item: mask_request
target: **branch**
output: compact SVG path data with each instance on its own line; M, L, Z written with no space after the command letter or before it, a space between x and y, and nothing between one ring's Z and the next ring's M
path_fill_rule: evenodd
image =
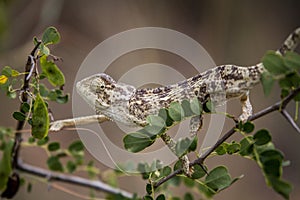
M29 87L30 77L32 73L29 73L34 69L31 69L35 66L33 62L35 62L34 56L36 51L41 43L42 42L38 42L30 54L27 59L27 62L25 66L25 74L23 86L21 92L22 90L22 94L21 96L22 102L27 102L28 100L28 96L27 92L29 89ZM21 133L19 131L23 129L25 122L26 121L18 121L17 128L16 127L17 133L16 131L15 137L14 144L12 152L12 168L14 169L16 167L17 163L20 146L22 139ZM21 109L21 107L22 103L21 102L20 108L20 112L24 112Z
M300 129L285 109L289 102L299 93L300 93L300 87L291 92L289 95L282 100L252 115L248 118L248 121L253 121L275 111L279 111L297 131L299 133L300 133ZM212 153L224 142L236 132L236 126L234 126L228 131L209 149L205 152L198 158L192 162L190 164L190 168L191 167L198 164L198 165L202 165L205 159ZM170 179L183 172L183 169L178 169L167 176L161 179L153 185L155 189Z
M68 175L52 172L48 170L24 163L23 162L22 160L18 159L17 165L16 168L20 171L37 176L45 178L49 181L58 181L72 184L85 187L90 188L110 194L118 195L119 194L127 198L133 198L134 195L124 190L112 187L100 181L86 179L81 177L76 176Z
M300 129L293 119L288 112L284 109L284 110L281 111L281 113L293 127L298 133L300 133Z

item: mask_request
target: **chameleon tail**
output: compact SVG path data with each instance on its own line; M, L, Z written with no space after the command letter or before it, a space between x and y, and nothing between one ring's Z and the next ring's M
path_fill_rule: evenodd
M281 47L275 52L281 55L285 55L287 51L294 51L296 47L297 47L300 42L300 27L297 28L297 29L290 34L281 46ZM253 66L248 69L253 68L258 69L256 70L260 72L260 74L264 72L265 70L265 69L262 63L259 63L255 66Z
M282 55L285 55L287 51L294 51L294 50L298 45L300 41L300 27L298 27L295 31L290 34L279 49L276 52Z

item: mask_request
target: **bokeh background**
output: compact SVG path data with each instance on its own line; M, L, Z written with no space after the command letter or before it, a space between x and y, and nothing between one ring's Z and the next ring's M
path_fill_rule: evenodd
M171 29L184 33L202 44L217 64L229 64L248 65L257 63L267 50L278 48L290 32L300 25L300 0L288 0L284 1L274 0L261 1L229 0L224 1L210 0L188 0L184 1L176 0L91 0L87 1L77 0L0 0L0 67L8 65L22 71L28 55L33 47L32 40L33 36L40 35L47 26L55 26L61 34L62 38L61 43L53 48L52 53L64 59L60 66L66 77L67 82L65 88L66 92L73 93L73 84L77 70L88 53L98 44L113 35L129 29L140 27L162 27ZM218 195L213 199L241 199L248 200L256 199L260 200L267 199L278 200L282 198L266 186L260 170L254 162L235 156L223 156L225 157L208 159L207 164L211 167L222 164L228 166L232 176L246 175L242 179L228 189ZM284 118L277 113L273 113L255 122L257 128L266 127L272 132L273 140L277 147L283 151L287 160L291 160L291 165L284 168L284 177L295 186L290 198L295 200L300 198L300 158L299 153L300 135L294 131ZM162 63L177 68L185 68L187 63L164 52L145 50L126 55L115 61L112 65L128 67L150 62ZM33 188L31 193L27 193L25 187L21 188L19 193L13 198L18 200L37 199L81 199L56 189L51 189L51 185L33 179ZM8 100L4 94L0 91L0 125L14 127L16 123L11 116L12 112L16 110L19 104L18 100ZM279 100L279 91L275 89L269 97L264 96L260 85L252 89L251 96L255 112ZM120 179L120 187L129 191L144 194L145 182L141 181L139 177L124 177ZM45 167L46 153L32 149L22 149L22 157L26 162ZM70 101L67 105L50 104L56 119L64 119L72 116L72 106ZM51 139L67 144L77 138L76 132L61 132L61 134L52 135ZM228 103L228 112L238 115L240 108L238 101L234 100ZM90 195L88 189L61 184L82 194ZM228 130L233 123L227 122L224 131ZM106 170L100 163L96 163L101 169ZM177 190L177 194L183 193L183 190ZM118 72L110 71L112 76ZM293 105L289 108L293 113ZM104 196L97 192L96 196Z

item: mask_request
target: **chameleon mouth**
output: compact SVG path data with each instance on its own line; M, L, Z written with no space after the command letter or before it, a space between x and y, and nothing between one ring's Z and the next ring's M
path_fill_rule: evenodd
M77 92L84 100L85 101L93 108L95 108L95 102L97 98L97 95L92 92L90 88L91 80L92 82L92 77L88 77L76 83L76 88Z

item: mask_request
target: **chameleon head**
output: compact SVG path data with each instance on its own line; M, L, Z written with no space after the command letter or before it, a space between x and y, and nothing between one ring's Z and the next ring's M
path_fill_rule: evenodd
M128 101L135 91L135 87L121 83L118 83L112 78L109 75L102 73L96 74L86 78L76 83L76 87L77 91L80 95L87 103L98 111L109 110L110 107L118 105L124 102Z

